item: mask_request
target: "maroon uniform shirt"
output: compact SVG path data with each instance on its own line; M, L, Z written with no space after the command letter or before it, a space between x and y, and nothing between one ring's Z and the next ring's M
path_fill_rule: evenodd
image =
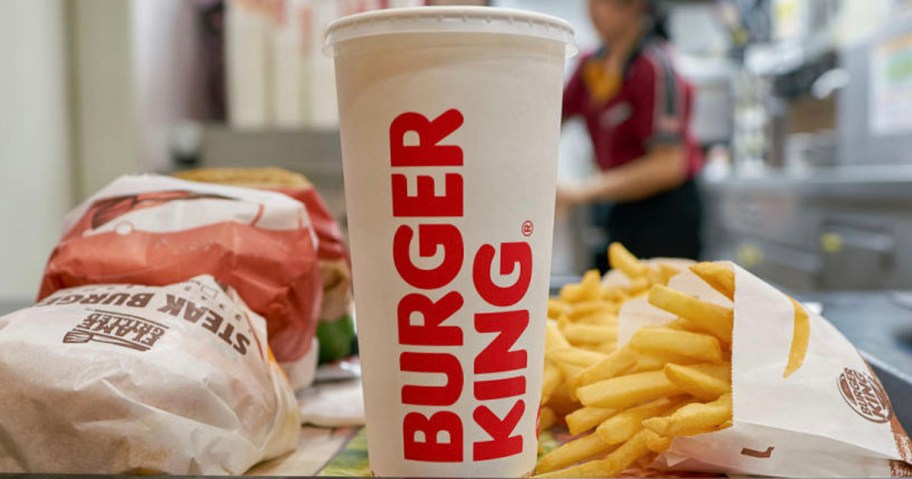
M604 54L601 50L583 57L565 88L563 102L562 118L565 120L578 115L584 118L592 142L597 164L602 171L623 165L646 155L652 146L664 144L678 144L684 147L688 168L688 177L693 177L702 165L702 154L690 131L690 115L693 99L693 88L674 71L671 57L664 42L647 36L638 44L627 63L619 90L608 100L596 100L588 84L583 71L589 62L596 61Z

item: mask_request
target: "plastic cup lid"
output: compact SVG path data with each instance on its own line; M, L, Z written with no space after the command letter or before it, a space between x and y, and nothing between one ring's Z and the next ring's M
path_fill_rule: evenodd
M566 45L567 58L574 56L578 50L574 40L574 30L565 20L552 16L523 10L487 7L460 7L422 7L385 9L343 17L331 23L326 30L323 52L329 54L336 43L363 37L390 34L415 33L491 33L524 36L556 41Z

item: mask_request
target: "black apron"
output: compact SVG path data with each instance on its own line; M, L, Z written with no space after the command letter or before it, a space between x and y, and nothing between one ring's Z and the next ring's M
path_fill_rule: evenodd
M699 192L695 181L691 179L674 189L663 192L642 200L604 205L597 205L594 211L596 225L604 229L609 242L619 241L636 256L640 258L669 257L698 259L701 252L701 234L702 208ZM606 245L596 255L596 265L603 272L608 269Z

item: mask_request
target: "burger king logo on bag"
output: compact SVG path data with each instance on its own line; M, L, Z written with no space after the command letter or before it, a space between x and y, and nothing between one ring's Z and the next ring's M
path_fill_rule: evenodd
M888 398L880 383L873 375L848 368L845 368L838 378L838 389L846 402L859 416L876 423L888 423L893 415Z

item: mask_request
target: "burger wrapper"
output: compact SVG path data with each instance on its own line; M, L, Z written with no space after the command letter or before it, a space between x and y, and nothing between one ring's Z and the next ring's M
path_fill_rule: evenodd
M93 285L58 291L34 306L0 318L0 439L0 472L97 473L241 474L256 463L296 448L300 420L293 390L267 348L265 320L247 308L232 288L225 288L209 276L200 276L183 283L162 287L123 285Z
M296 199L305 205L318 240L317 253L323 288L322 306L319 316L319 321L335 321L350 313L352 301L351 288L352 284L349 254L341 227L331 213L315 187L311 186L307 188L292 188L284 187L271 189Z
M727 263L735 272L734 324L732 353L733 427L718 432L675 439L670 449L656 460L655 466L680 470L790 477L868 477L909 476L912 471L912 443L892 412L891 404L878 380L858 351L830 322L738 266ZM625 344L638 328L671 322L674 316L650 306L643 297L625 305L620 313L619 344ZM732 303L686 269L671 280L669 287L730 308ZM797 328L809 330L809 343L802 360L789 367L789 358Z
M307 354L312 345L321 306L323 289L317 252L318 240L306 208L302 203L280 193L228 186L200 183L153 175L119 177L67 215L62 237L49 258L38 299L42 299L60 289L91 284L129 284L163 286L206 274L234 288L249 307L266 319L270 345L279 361L290 366L288 372L314 370L316 354ZM304 385L298 375L291 378L296 387ZM296 362L307 362L308 367L299 367Z

